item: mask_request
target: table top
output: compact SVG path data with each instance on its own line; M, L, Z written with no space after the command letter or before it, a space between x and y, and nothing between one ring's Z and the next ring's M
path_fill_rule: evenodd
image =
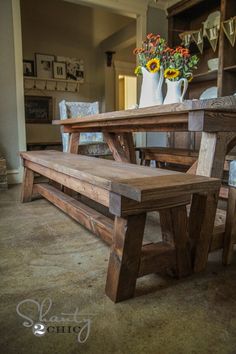
M217 120L217 129L221 130L221 124L223 123L225 131L236 131L236 121L235 117L236 111L236 96L228 96L215 99L203 100L188 100L181 103L155 106L143 108L120 111L108 112L90 116L66 119L67 120L54 120L52 124L59 125L64 125L64 132L81 131L95 131L124 132L147 131L203 131L207 127L208 131L212 131L213 127ZM224 119L224 123L222 118L222 113Z
M144 201L170 197L174 195L189 194L200 191L208 191L220 184L219 180L202 176L188 175L183 173L161 169L145 167L132 164L124 163L103 159L98 159L86 156L59 152L48 150L46 151L33 151L20 153L22 157L27 160L77 179L116 193L137 201Z

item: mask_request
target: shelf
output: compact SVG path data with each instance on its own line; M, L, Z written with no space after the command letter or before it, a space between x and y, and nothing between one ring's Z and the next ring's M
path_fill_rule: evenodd
M49 79L45 78L35 77L31 77L25 76L24 79L24 86L25 90L38 90L53 91L57 91L78 92L80 83L79 81L67 80L49 78Z
M202 73L194 75L193 80L191 83L203 82L206 81L217 80L217 78L218 70L212 70L210 71L209 71Z
M226 67L225 66L224 71L235 72L236 72L236 65L233 65L231 66Z

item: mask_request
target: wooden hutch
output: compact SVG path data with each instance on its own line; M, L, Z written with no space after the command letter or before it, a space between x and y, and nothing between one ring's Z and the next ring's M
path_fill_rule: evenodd
M218 97L233 95L236 91L236 45L232 47L221 26L220 30L218 44L215 53L205 37L204 42L203 53L201 54L195 43L191 43L190 47L191 53L197 54L200 59L198 68L195 72L194 79L189 85L186 98L189 99L198 99L203 91L208 88L215 86L218 88ZM215 11L221 11L221 22L227 20L236 15L236 0L183 0L168 9L168 21L169 25L168 34L168 39L170 46L180 45L181 41L179 34L186 31L192 31L197 30L202 27L203 22L206 21L209 14ZM199 134L187 133L171 133L169 136L169 146L179 148L199 149L200 138ZM208 66L208 60L214 58L219 58L219 65L218 70L209 71Z

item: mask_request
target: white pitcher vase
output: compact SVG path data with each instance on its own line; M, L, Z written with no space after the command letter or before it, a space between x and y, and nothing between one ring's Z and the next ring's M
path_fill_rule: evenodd
M179 103L183 102L184 96L187 90L188 86L188 82L186 78L181 78L180 80L176 81L171 81L168 79L166 79L167 88L167 92L166 96L164 100L164 104ZM183 87L182 89L182 85L183 83Z
M164 71L162 67L161 67L159 72L153 73L149 72L149 71L142 67L141 69L142 71L142 82L140 100L139 104L139 108L157 105L163 104L162 86L164 78Z

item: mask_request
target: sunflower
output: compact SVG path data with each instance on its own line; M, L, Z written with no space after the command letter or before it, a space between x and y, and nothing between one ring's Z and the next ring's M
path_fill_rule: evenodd
M134 72L136 76L137 75L141 75L142 73L141 66L140 65L136 67Z
M180 71L176 69L170 68L169 68L165 70L164 73L164 77L168 79L173 79L179 76L180 75Z
M154 73L159 71L160 69L160 60L158 59L151 59L147 62L146 66L149 72Z

